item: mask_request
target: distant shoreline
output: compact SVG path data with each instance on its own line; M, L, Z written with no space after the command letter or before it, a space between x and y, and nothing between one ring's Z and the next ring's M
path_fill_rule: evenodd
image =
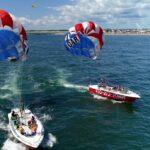
M51 34L58 35L62 35L66 34L67 30L27 30L27 33L32 34Z
M105 33L105 35L146 35L150 36L150 33Z
M150 30L142 31L131 31L133 30L129 31L127 30L123 30L119 31L121 30L117 30L115 31L107 31L109 32L105 31L104 30L104 34L107 35L150 35ZM68 30L28 30L27 33L30 34L45 34L60 35L65 35L67 31Z

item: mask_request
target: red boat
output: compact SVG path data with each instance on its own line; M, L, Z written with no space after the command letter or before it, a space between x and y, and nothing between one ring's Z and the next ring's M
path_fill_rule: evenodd
M90 85L88 89L89 92L95 95L98 95L102 97L106 97L105 98L117 101L130 102L134 102L135 100L140 98L140 96L136 93L132 91L126 89L122 87L112 87L105 84L100 84L98 85Z

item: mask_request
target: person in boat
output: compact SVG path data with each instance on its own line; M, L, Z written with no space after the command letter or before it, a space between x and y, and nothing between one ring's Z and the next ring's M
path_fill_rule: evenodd
M35 135L38 127L38 125L36 123L32 125L31 129L32 135Z
M37 124L34 116L32 116L31 120L28 121L29 128L30 128L32 133L31 134L31 135L35 135L37 130L38 126Z
M36 124L36 121L34 116L32 116L30 120L28 122L29 127L30 127L35 124Z
M25 135L26 133L22 126L23 125L18 125L17 128L22 135Z
M114 90L118 90L118 86L114 86L113 89Z
M101 79L100 84L99 82L98 87L101 87L106 88L107 84L104 79Z
M11 115L11 119L14 121L14 125L19 125L20 124L19 115L13 110Z
M13 120L17 120L19 116L18 115L13 109L11 116L12 121Z

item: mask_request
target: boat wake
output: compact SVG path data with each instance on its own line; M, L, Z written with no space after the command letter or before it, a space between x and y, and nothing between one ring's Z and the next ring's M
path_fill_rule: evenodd
M11 150L29 150L31 149L27 146L23 144L14 138L14 136L10 133L12 132L9 132L8 137L8 138L4 143L2 149L3 150L10 150L10 146L11 148ZM52 148L54 145L55 144L57 143L57 140L55 136L50 133L48 133L47 137L44 138L42 143L41 143L40 147L45 148Z
M47 114L44 113L41 117L38 118L43 122L49 121L53 119L52 118L51 115Z
M5 79L4 83L5 84L1 86L0 89L1 90L0 99L6 99L11 100L18 99L19 96L20 98L21 92L19 85L20 83L18 82L20 69L18 66L18 68L14 68L14 67L9 70L11 71L9 71L4 79Z
M81 92L86 92L88 88L87 86L79 85L68 82L67 79L72 76L72 74L66 70L62 69L57 69L58 77L58 84L66 88L74 89Z
M43 83L34 82L33 86L33 90L36 92L43 92L43 90L44 89L41 87L46 85Z
M112 103L115 104L125 103L125 101L119 101L111 100Z
M105 97L104 97L97 95L92 94L94 99L96 99L100 101L104 101L109 100Z
M10 148L11 146L11 150L29 150L29 147L26 146L21 143L19 143L16 141L9 138L4 142L2 149L3 150L10 150Z
M7 115L1 110L0 111L0 115L1 113L0 118L0 130L7 131L8 131L8 124L6 124L6 118L3 116Z
M59 79L59 84L66 88L74 89L81 92L86 92L88 88L87 86L79 85L74 84L70 83L67 81L63 79Z
M0 124L0 129L4 131L8 131L8 126L5 122L1 121Z
M57 143L57 140L55 136L50 133L48 133L47 137L46 135L41 145L41 147L45 148L49 148L47 147L52 148L54 145L55 144Z
M98 100L101 101L107 101L108 99L108 98L97 95L94 95L93 93L93 98ZM119 101L111 100L110 98L110 101L114 104L126 103L123 101Z

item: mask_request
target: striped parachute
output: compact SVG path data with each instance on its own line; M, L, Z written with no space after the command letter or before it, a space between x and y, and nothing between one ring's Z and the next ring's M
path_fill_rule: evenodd
M67 33L66 32L65 40L65 44L66 50L73 54L74 55L82 55L86 57L93 58L91 59L96 59L100 52L100 50L103 46L104 42L103 41L103 29L101 27L94 23L90 21L91 22L86 22L75 24L75 26L71 27Z
M5 60L25 60L29 49L27 43L27 35L25 30L21 23L19 22L15 16L9 13L4 10L0 10L0 61Z

